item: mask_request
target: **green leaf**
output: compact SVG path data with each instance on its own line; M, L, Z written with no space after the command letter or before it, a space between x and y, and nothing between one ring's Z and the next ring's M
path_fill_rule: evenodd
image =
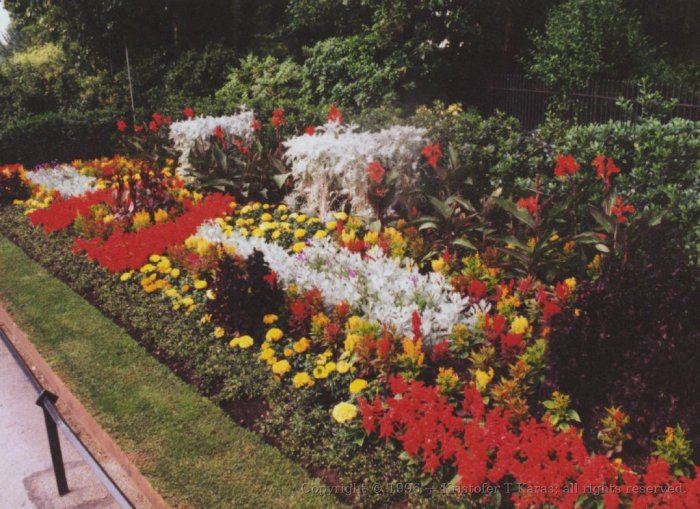
M599 243L595 245L595 246L598 251L605 253L610 253L610 250L605 244Z
M273 180L279 188L282 188L286 183L288 179L291 175L291 172L286 172L288 173L273 175L272 178Z
M452 213L452 211L446 201L444 202L435 197L431 196L430 195L429 200L434 208L442 217L446 219L450 217Z
M476 251L478 250L476 246L469 241L468 239L464 238L458 238L452 242L452 244L458 246L463 247L467 249Z
M589 210L591 214L598 224L608 233L614 233L614 225L611 219L596 208L592 206L589 206Z
M516 204L509 200L500 198L496 198L495 201L499 206L505 210L514 217L528 226L534 229L536 226L535 219L526 211L518 208Z

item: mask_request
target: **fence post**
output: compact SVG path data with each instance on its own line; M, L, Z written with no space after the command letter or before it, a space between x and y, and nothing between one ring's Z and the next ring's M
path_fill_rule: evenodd
M58 400L57 396L47 390L43 390L35 403L42 408L47 432L53 467L58 491L60 496L66 495L69 491L67 482L57 425L45 407L46 404L53 404Z

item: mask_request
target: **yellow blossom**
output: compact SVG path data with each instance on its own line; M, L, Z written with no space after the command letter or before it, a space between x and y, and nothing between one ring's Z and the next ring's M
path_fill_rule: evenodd
M326 370L324 366L316 366L318 367L314 368L313 373L314 378L319 379L323 379L327 378L329 374Z
M285 374L291 370L291 364L286 360L281 360L272 365L272 369L273 373L281 376Z
M127 281L132 277L133 273L133 271L129 271L129 272L124 273L120 276L120 280L123 282Z
M477 388L480 390L485 389L494 377L494 372L493 368L489 368L489 372L479 369L477 370L475 375L477 384Z
M361 392L368 386L368 382L366 380L358 378L354 380L349 384L349 390L351 394L357 394Z
M217 338L222 338L225 334L225 330L221 327L219 326L215 328L214 332L214 336Z
M325 225L328 230L335 230L337 227L337 222L335 221L330 221L325 224Z
M194 285L195 289L203 289L207 287L207 281L205 280L195 279L194 281Z
M283 352L283 355L286 357L290 357L294 354L294 350L290 348L285 348Z
M275 352L274 350L270 348L266 348L260 353L259 358L262 361L266 361L275 356Z
M572 291L575 289L577 282L575 277L571 277L564 280L565 285Z
M272 328L267 331L266 336L266 340L274 342L280 340L284 335L283 331L281 329L277 328Z
M345 402L341 402L336 405L333 409L332 414L333 418L338 422L342 424L350 421L354 419L357 415L357 407L350 403Z
M295 242L292 247L292 251L295 253L299 253L303 251L306 247L306 243L304 242Z
M326 237L327 236L327 232L324 230L318 230L313 236L314 239L321 239Z
M307 372L298 372L294 377L292 381L294 387L298 389L306 386L312 386L316 383L314 381Z
M167 221L168 217L168 212L162 209L158 209L155 213L154 215L154 219L156 223L161 223Z
M524 334L528 331L529 327L529 323L526 317L519 315L511 322L511 332L518 334Z
M216 299L216 295L214 291L212 289L208 289L205 294L208 300L214 300Z
M336 365L336 371L340 374L344 374L350 371L351 366L348 362L344 361L339 361Z
M179 277L180 273L180 269L179 269L176 268L171 270L170 274L169 274L171 278L175 278Z
M445 269L446 265L445 261L441 258L434 260L431 261L431 266L433 271L436 272L441 272Z
M295 342L293 346L295 352L300 353L302 353L308 350L310 346L310 342L306 337L302 337L302 338Z
M263 318L263 323L267 325L273 324L274 323L278 321L278 316L274 314L265 314Z

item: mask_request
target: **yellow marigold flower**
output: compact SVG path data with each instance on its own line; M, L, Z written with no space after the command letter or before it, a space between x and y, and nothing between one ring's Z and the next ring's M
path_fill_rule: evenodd
M489 368L489 371L487 372L480 369L477 370L475 375L477 384L477 388L480 390L485 389L494 377L494 372L493 368Z
M194 285L195 289L203 289L207 287L207 281L205 280L195 279L194 281Z
M275 353L273 349L270 348L266 348L260 353L259 358L262 361L266 361L273 357L274 357Z
M174 288L168 288L165 292L165 294L166 296L171 298L178 297L179 295L178 290Z
M332 361L331 361L326 364L325 365L326 372L329 374L335 371L336 369L336 363Z
M575 289L577 282L575 277L571 277L564 280L565 285L572 291Z
M293 378L292 382L294 387L298 389L307 386L312 386L316 383L314 381L307 372L298 372Z
M334 215L334 216L337 220L346 221L347 221L348 217L348 215L344 212L336 212Z
M156 267L150 263L145 265L140 268L140 272L145 274L146 273L150 273L155 271L156 269Z
M356 334L348 334L344 342L344 349L348 352L353 352L358 342L359 342L360 338L361 337Z
M291 364L286 360L280 360L273 365L272 368L273 373L281 376L285 374L291 370Z
M341 237L342 242L347 243L351 242L355 240L356 240L356 234L355 230L351 230L350 232L344 231L342 232Z
M336 365L336 371L340 374L344 374L350 371L351 366L348 362L344 361L339 361Z
M193 304L194 302L194 301L191 297L187 297L183 299L181 303L185 306L189 306Z
M238 347L240 343L240 339L241 338L237 337L230 340L229 345L232 348Z
M252 337L248 335L244 335L239 338L239 346L240 348L245 349L249 348L254 345L254 341Z
M169 259L164 257L163 256L157 264L158 271L162 273L169 273L171 270L171 263Z
M313 236L314 239L321 239L326 237L327 236L327 232L324 230L318 230Z
M335 221L328 221L330 222L326 222L325 225L328 230L335 230L337 227L337 222Z
M201 323L203 324L208 323L210 322L212 317L211 314L206 314L201 317L200 322Z
M292 247L292 251L295 253L299 253L303 251L306 247L306 246L305 242L295 242Z
M511 322L511 332L518 334L523 334L527 332L529 328L529 323L526 317L519 315Z
M218 326L217 326L214 331L214 336L217 338L221 338L225 335L225 331L222 327Z
M327 378L329 374L326 370L324 366L316 366L318 367L314 368L313 373L314 378L319 379L323 379Z
M175 268L171 270L169 274L171 278L178 278L180 275L180 269L176 268Z
M315 327L321 328L325 327L330 323L330 319L322 312L320 312L315 315L312 318L311 323L312 321L312 326Z
M268 222L273 220L273 216L270 213L266 212L267 213L263 213L260 220Z
M350 403L342 402L334 406L332 413L332 417L338 422L342 424L350 421L354 419L357 415L357 407Z
M431 261L431 266L433 271L436 272L442 272L445 268L446 265L444 260L441 258L434 260Z
M277 328L272 328L267 331L266 336L266 340L274 342L280 340L284 335L283 331L281 329Z
M560 239L559 235L555 233L556 234L552 234L549 239L552 242L554 242Z
M263 323L267 325L273 324L273 323L277 322L279 318L277 315L273 314L265 314L263 318Z
M150 256L149 259L152 263L157 263L161 260L161 256L157 254L154 254Z
M286 357L290 357L294 354L294 350L291 348L285 348L283 352L283 355Z
M366 380L358 378L354 380L349 384L349 390L351 394L357 394L361 392L368 386L368 382Z
M123 273L120 277L120 281L124 282L129 280L132 276L133 275L133 271L128 271L130 272Z
M308 350L311 344L309 340L305 337L302 337L302 338L295 342L293 346L295 352L300 353L302 353Z

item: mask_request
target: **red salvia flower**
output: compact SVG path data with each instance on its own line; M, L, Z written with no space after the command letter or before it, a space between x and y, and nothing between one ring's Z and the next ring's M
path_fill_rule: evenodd
M437 168L438 161L443 157L443 153L438 142L424 147L421 153L425 158L428 165L435 169Z
M250 128L254 131L259 130L262 128L262 124L259 120L255 119L251 122Z
M469 284L467 288L467 292L472 302L476 302L481 300L486 293L487 289L487 284L477 279L472 279Z
M223 143L225 137L224 132L221 126L217 125L214 131L214 135L216 139L217 139L219 143Z
M313 125L309 125L304 129L305 133L306 134L311 136L315 135L316 128L317 127Z
M195 114L194 110L190 107L185 107L183 110L183 114L186 119L192 119L195 115Z

